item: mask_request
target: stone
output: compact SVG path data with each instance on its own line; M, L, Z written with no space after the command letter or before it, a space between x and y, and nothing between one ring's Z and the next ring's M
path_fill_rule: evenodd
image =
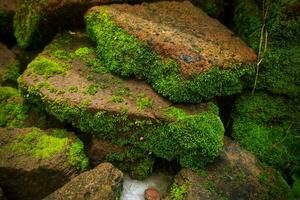
M176 187L176 191L187 191L183 194L184 200L205 199L209 200L226 199L236 200L241 199L287 199L289 188L287 184L284 180L275 170L261 166L253 154L243 149L239 145L228 138L225 138L224 148L219 157L212 163L207 165L203 171L195 172L189 169L182 169L175 178L172 188ZM166 199L171 199L172 195L172 190L171 193ZM185 190L181 189L186 186Z
M102 163L95 168L91 170L85 172L81 174L76 177L59 189L42 200L74 200L72 199L81 200L113 200L118 199L120 195L122 190L123 178L123 173L119 170L109 163Z
M160 194L158 190L154 188L149 188L145 190L144 194L145 200L159 200L161 199Z
M7 198L10 199L31 200L33 196L37 200L43 198L62 186L81 171L85 170L88 166L88 160L84 153L83 143L72 133L57 129L43 131L43 130L35 128L25 128L21 129L7 128L0 128L0 184L5 190Z
M183 103L197 103L201 101L211 99L216 96L223 96L241 92L243 85L243 77L253 73L255 68L251 65L256 59L256 53L216 19L211 18L200 9L187 2L164 1L152 3L144 3L136 5L122 4L115 4L107 6L97 6L92 8L85 14L88 36L97 43L98 56L111 72L126 77L134 76L144 79L160 94L174 102Z
M18 6L19 2L19 0L1 0L0 3L0 38L1 42L5 42L11 44L13 44L14 40L15 40L13 36L13 18ZM0 54L1 56L1 52Z
M192 105L186 105L174 104L157 94L146 82L135 79L124 79L118 76L111 74L96 56L94 46L82 32L75 32L71 34L66 32L58 35L29 65L19 80L19 86L29 102L36 102L43 107L53 116L63 122L70 123L85 133L91 134L98 139L122 146L128 147L128 151L109 157L120 162L126 158L135 163L135 158L144 158L142 164L136 167L137 171L148 171L149 164L153 163L153 156L159 157L170 160L177 159L182 166L190 166L199 167L214 159L222 148L224 129L223 125L218 115L218 108L212 103L204 103Z
M0 43L0 85L1 85L5 82L16 82L16 80L19 76L20 74L20 67L15 55L12 51L9 50L5 44Z
M48 43L54 37L58 30L64 29L65 30L71 29L73 28L84 27L83 14L88 8L92 6L106 4L110 3L131 2L140 2L137 0L45 0L41 1L31 0L21 0L14 19L14 34L17 40L18 45L22 48L32 49L42 47Z

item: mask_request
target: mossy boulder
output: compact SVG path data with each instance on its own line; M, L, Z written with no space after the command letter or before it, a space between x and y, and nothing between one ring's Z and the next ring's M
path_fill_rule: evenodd
M54 119L48 115L42 107L38 107L27 102L24 99L20 94L20 93L17 89L10 87L0 87L0 127L18 128L35 126L41 128L60 127L64 127L58 120Z
M91 8L85 16L88 34L91 39L97 43L97 55L110 72L126 77L135 77L144 79L160 94L174 102L195 103L218 96L234 94L241 91L243 87L243 77L252 73L254 69L250 63L256 59L256 54L220 22L207 16L203 11L188 2L158 2L156 3L145 3L137 5L130 5L126 4L95 7Z
M193 171L189 169L182 169L176 176L174 182L171 187L170 194L167 199L179 199L184 200L205 199L210 200L229 199L233 200L244 199L254 200L259 199L278 199L282 200L288 198L289 188L287 184L282 177L270 168L263 167L253 154L243 149L236 143L227 138L225 140L224 148L218 158L212 163L206 166L205 170L197 171Z
M287 174L295 167L300 165L300 158L299 160L300 151L299 132L300 126L299 122L300 114L299 99L289 99L279 96L270 95L260 92L256 92L256 94L252 95L248 93L243 94L236 102L232 118L233 120L232 136L237 140L248 150L252 152L263 162L278 169Z
M84 26L83 15L86 10L90 7L96 5L102 4L123 2L122 0L76 0L20 0L19 6L14 19L14 34L17 40L18 45L22 48L32 48L30 49L41 47L48 43L54 37L58 30L75 28ZM125 0L124 2L138 2L138 0Z
M123 173L119 170L109 163L102 163L95 168L89 171L83 173L76 177L59 189L42 200L50 200L73 199L78 199L93 200L97 199L102 200L114 200L119 198L122 190L123 178Z
M1 0L0 3L0 41L2 42L6 42L11 43L13 39L14 41L13 34L13 18L18 6L19 0ZM0 54L1 56L1 52Z
M14 129L12 128L0 128L0 139L1 143L0 152L0 184L5 190L6 194L9 199L18 199L22 200L31 199L41 199L63 185L81 171L87 169L88 165L88 160L84 153L83 144L74 134L61 130L57 129L45 131L35 128Z
M261 64L258 76L257 89L262 90L267 90L273 93L283 94L291 96L299 96L300 92L300 84L299 80L300 72L300 61L299 57L300 51L300 12L296 12L300 2L287 0L276 0L274 1L268 1L267 5L268 9L265 26L268 33L267 42L268 40L267 48ZM263 25L263 17L262 5L256 4L254 0L235 0L235 13L234 17L235 27L235 31L247 44L258 52L259 51L260 37L261 29ZM251 84L250 87L253 87L254 80L251 80Z
M15 54L7 48L7 46L1 43L0 44L0 85L1 85L8 82L16 82L16 81L20 74L20 65L16 58Z
M124 79L108 73L104 64L97 58L91 43L84 34L77 32L73 34L66 33L57 36L55 40L45 48L41 54L29 64L27 69L18 81L25 95L30 101L43 105L48 112L59 120L70 123L84 132L92 134L99 139L106 140L121 146L131 145L132 149L125 154L116 154L110 158L121 161L126 157L133 159L142 154L146 158L153 155L170 160L177 159L181 165L197 168L213 160L222 148L224 128L218 114L218 109L213 103L205 103L193 105L175 105L158 95L149 85L142 81L134 79ZM151 162L147 158L145 163ZM146 165L136 167L140 169Z

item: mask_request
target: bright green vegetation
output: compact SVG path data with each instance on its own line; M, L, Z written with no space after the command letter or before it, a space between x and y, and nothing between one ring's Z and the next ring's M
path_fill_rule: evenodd
M266 22L266 26L268 33L268 45L266 54L260 68L257 86L258 89L265 89L271 92L293 96L299 95L300 91L299 83L300 69L300 60L299 56L300 52L300 17L299 12L297 15L288 13L287 7L296 2L291 0L277 0L273 1L269 1L267 18ZM258 52L262 23L262 11L260 7L255 4L253 0L235 0L235 29L237 33L247 44ZM250 81L252 88L254 80Z
M99 88L100 88L98 84L93 84L89 85L87 89L87 93L90 95L94 95L98 92Z
M18 77L20 76L20 63L17 61L15 61L11 63L10 62L9 66L0 66L3 67L5 69L3 73L3 76L1 78L0 83L3 82L9 81L13 81L16 82Z
M10 148L13 152L21 154L28 154L38 159L51 159L55 155L64 151L69 152L67 153L69 164L77 169L82 171L88 168L89 163L87 158L84 153L84 147L82 142L78 139L70 144L70 140L66 131L62 130L54 130L49 133L44 132L38 129L34 129L25 135L21 135L17 136L14 142Z
M146 96L142 93L140 93L137 97L136 103L139 110L140 109L151 108L152 106L152 102L151 98Z
M237 140L247 149L252 152L263 162L283 171L283 172L294 168L300 164L300 157L299 159L300 152L299 133L300 123L299 125L300 113L299 100L293 100L285 99L282 97L271 96L266 94L257 92L254 96L247 94L244 95L239 98L236 104L233 117L233 137ZM295 169L292 173L296 173Z
M233 66L229 69L221 69L214 67L200 75L191 75L188 77L183 77L181 73L179 64L175 60L163 58L152 51L149 47L145 45L135 37L128 34L114 23L106 12L107 7L102 6L98 12L94 11L88 13L85 17L87 25L87 31L90 38L97 43L97 54L102 63L106 66L108 70L124 77L141 77L148 81L157 92L175 102L180 102L193 103L212 98L215 96L229 95L235 93L241 92L244 84L241 80L243 77L253 73L255 68L243 66Z
M183 183L185 184L179 185L177 183L173 183L171 187L171 196L172 200L183 200L188 191L189 183L187 182Z

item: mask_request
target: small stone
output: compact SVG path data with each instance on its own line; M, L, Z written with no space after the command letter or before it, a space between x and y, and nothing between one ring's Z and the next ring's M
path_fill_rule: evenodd
M154 188L149 188L145 190L144 194L145 200L159 200L161 199L160 194L158 190Z
M188 63L190 63L194 60L193 59L191 56L187 55L181 55L180 58L181 59Z

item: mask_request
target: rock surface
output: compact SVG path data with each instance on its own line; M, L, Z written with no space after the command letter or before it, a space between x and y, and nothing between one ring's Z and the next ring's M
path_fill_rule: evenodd
M102 163L95 168L89 171L83 173L76 177L59 189L42 200L103 200L113 200L118 199L122 190L123 178L123 173L119 170L109 163Z
M214 158L222 147L224 129L218 114L218 108L211 103L206 103L194 105L174 105L157 94L145 82L133 79L123 79L108 73L106 67L97 59L91 44L84 34L77 32L71 34L67 33L60 35L31 63L19 80L20 87L28 94L29 100L35 102L40 101L41 105L46 108L48 112L60 120L71 123L82 131L94 134L97 138L106 140L116 144L132 145L131 151L141 151L147 157L152 154L169 160L176 159L184 166L199 166ZM131 158L135 156L137 152L128 152ZM114 157L122 160L121 154Z
M88 161L83 151L83 146L80 140L76 139L75 135L64 131L65 130L54 130L44 131L34 128L15 129L9 128L0 128L0 184L5 190L8 199L13 199L27 200L35 199L39 200L57 189L67 182L81 170L83 170L87 167Z
M91 8L85 16L89 35L98 45L98 55L112 72L128 77L134 75L145 79L161 94L176 102L198 102L204 99L209 99L215 96L235 93L242 89L242 83L240 79L247 70L252 72L252 67L243 64L251 63L257 59L254 51L248 47L228 29L218 21L208 16L201 10L188 2L166 2L144 3L138 5L118 4Z
M237 200L242 199L286 199L289 190L288 185L284 182L282 178L271 169L263 168L257 160L254 155L244 150L236 143L227 138L226 137L223 151L221 153L219 158L214 161L215 162L206 166L205 170L196 173L189 169L184 169L179 172L175 179L175 182L179 188L186 183L187 189L183 199L185 200L204 199L210 200L225 199ZM171 197L166 198L171 200Z
M10 81L16 81L16 80L20 74L19 64L14 53L7 48L4 44L0 43L0 86L3 82Z
M160 194L158 190L154 188L149 188L145 190L144 194L145 200L159 200L161 199Z

